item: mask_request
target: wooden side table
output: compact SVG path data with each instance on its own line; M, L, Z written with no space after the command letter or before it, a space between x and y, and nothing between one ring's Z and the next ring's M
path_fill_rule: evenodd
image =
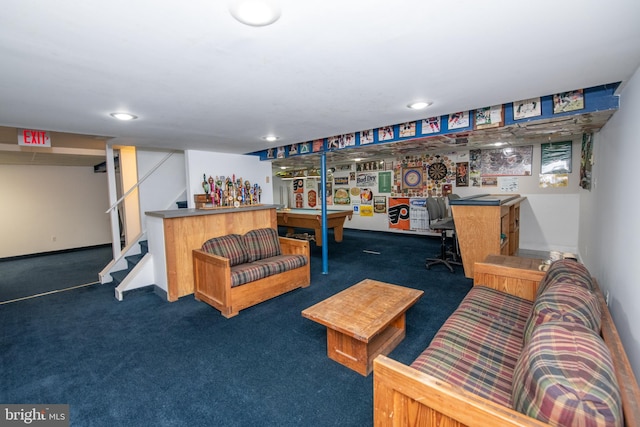
M539 266L545 261L541 259L501 255L488 255L483 262L476 262L474 268L474 285L482 285L532 301L534 300L537 290L539 284L546 272L539 270Z

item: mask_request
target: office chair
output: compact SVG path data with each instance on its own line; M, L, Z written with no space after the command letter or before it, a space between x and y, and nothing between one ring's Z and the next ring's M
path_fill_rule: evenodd
M458 261L457 250L451 251L447 251L447 232L454 232L454 247L458 247L455 244L455 226L452 218L447 215L447 209L443 198L428 197L427 200L427 209L429 216L429 228L441 234L441 252L439 257L435 258L427 258L425 266L428 270L432 265L443 264L453 273L454 271L453 265L463 265Z

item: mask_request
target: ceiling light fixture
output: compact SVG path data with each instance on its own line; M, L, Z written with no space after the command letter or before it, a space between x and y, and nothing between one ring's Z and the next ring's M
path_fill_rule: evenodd
M408 108L416 110L421 110L426 108L433 104L431 103L433 102L419 101L417 102L411 103L407 105Z
M269 142L273 142L279 139L279 137L272 135L268 135L261 138Z
M280 15L280 9L273 1L267 0L237 0L233 2L229 8L231 15L240 22L246 25L259 27L270 25L279 19Z
M138 118L138 117L132 114L128 113L121 112L117 112L115 113L111 113L110 115L115 118L119 120L125 121L134 120Z

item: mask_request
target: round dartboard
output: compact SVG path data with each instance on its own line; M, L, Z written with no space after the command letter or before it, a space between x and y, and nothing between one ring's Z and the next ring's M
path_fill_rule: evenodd
M448 172L447 167L444 163L434 163L429 166L428 173L429 177L433 180L439 181L440 180L444 179L447 175Z

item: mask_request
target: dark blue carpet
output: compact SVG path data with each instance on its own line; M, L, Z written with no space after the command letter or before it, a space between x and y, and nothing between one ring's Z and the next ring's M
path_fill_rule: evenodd
M366 378L326 357L326 328L300 316L303 309L365 278L370 278L424 290L424 296L407 314L407 336L389 356L409 364L429 342L437 330L471 287L471 281L465 278L459 266L454 275L441 265L426 271L423 260L438 253L439 239L387 233L345 230L344 242L337 245L329 234L329 274L322 274L321 249L312 244L312 284L240 312L236 318L225 319L216 310L188 296L170 304L148 290L131 291L121 303L114 299L112 285L97 285L0 306L0 322L2 326L0 403L70 403L72 426L372 426L372 374ZM378 251L380 255L366 254L363 250Z
M99 273L113 258L111 245L103 245L77 250L31 256L11 258L0 260L0 302L17 299L94 282L99 281Z

